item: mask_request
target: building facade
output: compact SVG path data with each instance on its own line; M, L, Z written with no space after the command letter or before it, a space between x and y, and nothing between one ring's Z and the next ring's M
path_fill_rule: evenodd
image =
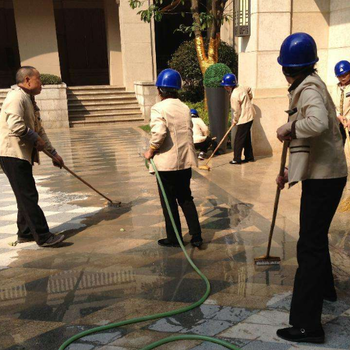
M346 0L250 0L249 18L250 22L250 35L239 37L237 42L239 55L239 84L251 86L254 90L254 102L257 112L257 117L254 123L253 134L254 147L257 154L264 155L269 155L281 149L281 145L276 136L276 129L287 120L286 110L288 105L287 94L287 83L277 62L280 47L284 39L289 35L296 32L306 32L313 36L318 46L319 61L317 67L319 74L328 86L331 93L336 86L337 80L334 74L334 65L341 60L350 60L350 42L348 38L350 27L350 1ZM249 4L249 0L236 0L240 3L244 2Z
M37 67L41 73L54 74L61 77L68 86L99 85L108 85L125 86L128 90L132 90L134 81L151 81L155 79L155 49L153 24L142 23L136 11L131 9L127 0L0 0L0 88L7 88L13 81L13 74L20 65L31 65Z

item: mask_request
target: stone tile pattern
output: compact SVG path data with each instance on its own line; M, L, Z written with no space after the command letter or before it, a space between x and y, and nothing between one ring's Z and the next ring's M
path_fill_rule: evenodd
M79 208L87 212L79 227L64 227L67 245L59 249L37 250L29 247L3 248L0 255L8 254L8 250L16 249L16 255L6 269L0 271L0 289L16 291L0 300L0 342L5 349L57 349L67 338L90 328L156 312L163 312L188 305L199 299L204 292L204 284L191 269L178 249L165 249L158 246L156 240L164 236L164 224L154 176L149 175L140 154L148 141L135 129L110 126L98 130L86 128L50 133L52 140L68 166L111 198L124 202L121 209L104 208L101 199L63 171L52 167L49 161L43 157L41 166L34 169L41 189L43 209L51 222L62 219L62 210L65 226L75 222L74 212L80 218ZM210 279L212 292L206 303L199 308L183 314L123 328L106 331L86 337L69 346L69 350L117 350L140 349L147 344L167 336L177 334L198 334L214 336L228 341L242 349L268 349L281 350L304 349L350 349L350 301L342 280L338 280L337 287L342 296L340 302L324 305L324 321L328 341L323 345L291 344L276 337L276 329L288 325L288 313L295 267L295 256L290 252L283 255L283 262L280 268L272 267L255 268L253 262L257 249L265 246L270 219L259 215L250 203L242 203L200 175L194 172L192 188L199 214L206 244L202 250L194 250L189 245L185 246L197 265ZM13 239L15 219L15 202L7 186L5 192L0 224L2 239ZM182 342L167 345L167 349L217 350L223 347L201 342ZM283 246L294 239L286 232L275 236L273 247L280 253L285 253ZM55 211L52 206L56 193L61 193L58 200L61 204ZM182 217L184 240L189 241L185 222ZM73 213L64 210L64 205L74 206ZM349 272L343 271L344 277L349 278Z

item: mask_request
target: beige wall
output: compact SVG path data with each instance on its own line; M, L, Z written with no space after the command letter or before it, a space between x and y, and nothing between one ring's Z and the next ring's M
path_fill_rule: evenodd
M57 43L53 8L53 4L51 0L13 0L16 22L17 33L20 57L22 65L30 65L34 66L42 73L48 73L60 76L60 68Z
M154 33L154 29L152 25L142 22L139 15L137 15L138 9L132 10L128 1L122 0L119 7L119 14L121 37L122 57L124 81L124 86L126 86L127 90L134 90L134 81L153 81L156 79ZM147 6L150 0L145 2L145 6Z
M116 0L104 0L105 6L106 29L107 39L108 54L110 75L110 85L124 86L123 71L122 59L121 44L120 29L119 18L119 8L115 1Z

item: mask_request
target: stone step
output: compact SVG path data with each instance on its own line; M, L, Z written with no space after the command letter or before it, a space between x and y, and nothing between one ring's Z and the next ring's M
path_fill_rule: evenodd
M73 101L83 101L81 102L90 101L94 101L121 100L127 100L132 99L134 100L136 98L134 94L126 95L105 95L107 96L101 95L95 95L91 94L93 95L85 95L77 96L73 95L67 96L68 102Z
M130 116L121 117L105 116L103 117L101 116L97 118L80 119L72 118L70 120L70 126L74 127L75 126L80 126L103 123L104 124L109 123L128 122L137 121L141 121L145 120L141 117L143 116L135 115L128 115Z
M88 90L80 91L82 90L76 91L71 91L67 90L67 96L68 98L72 96L105 96L120 95L127 96L134 95L134 92L130 92L119 90L97 90L99 91Z
M128 104L133 103L138 104L138 102L135 96L132 96L128 97L121 97L99 98L95 99L90 98L82 100L78 99L69 99L68 102L68 107L81 106L82 104L87 105L115 105Z
M130 109L132 110L124 111L114 111L116 110L110 111L95 111L90 112L88 111L73 113L72 115L69 111L70 118L93 118L98 117L113 116L117 117L118 116L122 117L126 117L129 115L138 115L142 116L141 110L137 109Z
M126 90L125 87L121 86L105 85L97 85L95 86L80 86L70 87L66 89L69 91L73 91L73 92L77 91L92 90L96 91L97 90L118 90L124 91Z
M139 105L136 103L132 104L114 104L108 105L110 104L93 105L89 105L83 104L85 105L70 106L69 111L71 113L83 113L87 111L89 112L98 111L122 111L135 110L139 111Z

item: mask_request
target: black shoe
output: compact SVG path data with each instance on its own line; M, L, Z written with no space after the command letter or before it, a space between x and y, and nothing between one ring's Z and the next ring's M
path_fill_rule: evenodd
M321 343L324 343L325 339L325 334L323 329L321 328L317 330L311 331L306 331L306 330L302 328L288 327L290 328L286 328L277 330L277 336L285 340L295 342Z
M39 245L42 247L50 247L55 245L63 241L65 237L61 234L55 235L52 234L48 239L47 241Z
M242 163L255 162L255 160L253 156L252 158L246 159L243 160Z
M233 160L229 162L229 164L236 165L237 164L238 165L242 164L242 161L237 161Z
M200 248L203 243L203 239L202 239L201 235L196 235L192 237L191 241L190 241L192 246L195 247Z
M330 302L336 302L337 300L337 295L335 294L336 295L331 295L325 296L324 295L323 300Z
M166 247L180 247L180 244L177 242L173 242L167 239L161 239L159 240L158 241L158 245Z
M26 237L18 237L17 239L17 243L23 243L34 242L35 240L33 236L30 236Z

